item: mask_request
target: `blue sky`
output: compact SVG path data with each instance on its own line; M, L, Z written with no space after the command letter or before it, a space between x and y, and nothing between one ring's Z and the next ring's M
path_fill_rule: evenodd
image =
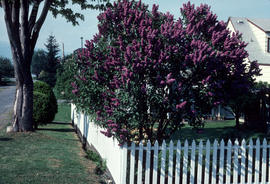
M82 12L85 16L85 21L80 21L80 25L73 27L71 23L67 23L63 18L59 16L56 20L49 14L41 30L39 38L37 43L36 48L40 48L44 49L44 44L49 35L54 34L59 44L64 43L65 47L65 53L67 54L78 48L81 44L80 37L90 40L93 36L98 31L97 26L97 18L96 18L99 13L98 11L88 10ZM204 4L208 4L211 6L211 10L217 15L219 20L227 21L229 16L239 17L262 18L270 18L270 0L191 0L191 2L197 5ZM180 17L180 12L179 10L183 3L189 2L187 0L142 0L145 4L149 4L150 9L153 4L158 4L160 11L165 12L170 12L176 16L174 17ZM11 55L9 47L9 43L6 31L4 20L4 14L2 9L0 9L0 56L3 56L11 58Z

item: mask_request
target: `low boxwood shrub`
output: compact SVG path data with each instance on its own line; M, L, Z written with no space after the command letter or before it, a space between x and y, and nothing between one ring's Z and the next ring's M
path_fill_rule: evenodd
M37 129L38 125L42 125L46 124L51 121L49 120L51 119L49 114L50 108L50 100L48 95L38 92L34 91L33 95L34 99L33 108L33 117L35 125L35 129Z
M36 81L34 84L34 99L33 112L33 116L35 124L35 128L39 127L37 126L39 125L43 125L53 121L56 113L57 113L57 101L52 89L49 85L44 82L40 81Z
M88 150L86 153L86 158L92 161L96 164L95 173L98 175L103 175L105 172L107 167L106 166L106 160L103 160L98 153L95 152L91 150Z

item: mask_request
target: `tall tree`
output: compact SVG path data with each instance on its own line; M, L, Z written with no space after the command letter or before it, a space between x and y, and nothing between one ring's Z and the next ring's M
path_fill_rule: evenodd
M30 67L35 46L41 29L49 11L51 11L54 17L61 15L66 18L66 20L74 25L78 25L78 19L84 19L84 16L80 13L74 12L71 8L67 7L69 1L65 0L0 0L0 5L4 11L4 17L11 48L15 71L16 83L16 94L14 106L14 117L12 125L13 127L13 131L33 131L33 82ZM107 5L109 0L100 0L101 4L94 3L96 0L71 0L72 4L77 4L83 9L103 9ZM41 13L37 12L41 9Z
M39 76L42 70L44 70L47 60L47 54L45 50L40 49L36 51L35 51L33 55L31 66L32 73L36 75L37 78L39 78Z
M52 87L54 87L56 82L56 77L57 69L59 65L59 58L58 54L60 50L59 47L59 45L53 35L50 35L48 38L46 44L45 42L46 52L46 60L42 74L41 76L40 74L40 80L41 80L47 83Z
M59 58L58 54L60 50L59 47L59 45L56 40L54 36L52 35L51 34L48 38L46 44L45 42L45 46L47 50L47 66L45 70L46 71L50 73L52 73L56 74L57 66Z

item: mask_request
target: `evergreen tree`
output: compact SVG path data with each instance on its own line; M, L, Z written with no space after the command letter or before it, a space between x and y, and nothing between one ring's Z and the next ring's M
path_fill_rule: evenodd
M58 64L59 58L58 54L60 50L59 47L59 45L56 40L54 36L52 35L51 34L48 38L46 44L45 42L45 46L47 50L47 64L45 70L45 71L49 73L53 73L56 74L56 72Z
M58 54L60 50L59 47L59 45L53 35L50 35L48 38L46 43L45 44L46 50L46 55L47 61L44 67L44 72L42 72L39 79L47 83L51 86L54 87L54 86L56 82L56 76L59 58Z

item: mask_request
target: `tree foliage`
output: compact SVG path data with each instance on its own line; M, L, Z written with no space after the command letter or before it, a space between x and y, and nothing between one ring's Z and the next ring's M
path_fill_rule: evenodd
M183 118L194 127L201 126L205 115L215 105L225 103L228 98L232 97L235 89L239 90L243 93L254 82L254 76L259 73L257 62L244 62L248 54L245 49L246 45L241 39L241 35L228 31L224 22L218 21L216 15L212 13L207 5L196 7L189 3L185 4L181 10L182 17L177 20L169 13L158 12L158 6L154 5L150 12L147 6L141 2L123 0L116 3L98 16L99 24L99 33L91 40L86 42L86 47L78 57L77 64L77 73L72 84L73 92L76 96L75 101L78 107L89 113L95 113L97 122L106 129L104 135L116 137L120 142L148 139L160 141L169 137L181 127Z
M42 70L45 70L45 68L47 61L47 55L45 50L39 49L36 52L35 50L33 57L31 65L31 69L32 73L36 75L37 78L39 78L39 76Z
M14 68L10 60L10 59L3 57L0 56L0 85L2 80L5 77L14 77Z
M73 82L73 78L76 73L74 70L74 68L76 65L73 59L71 58L66 57L66 59L65 60L61 62L57 71L57 79L55 87L55 91L58 98L63 99L71 100L72 99L74 95L72 92L73 89L71 85L71 82Z

